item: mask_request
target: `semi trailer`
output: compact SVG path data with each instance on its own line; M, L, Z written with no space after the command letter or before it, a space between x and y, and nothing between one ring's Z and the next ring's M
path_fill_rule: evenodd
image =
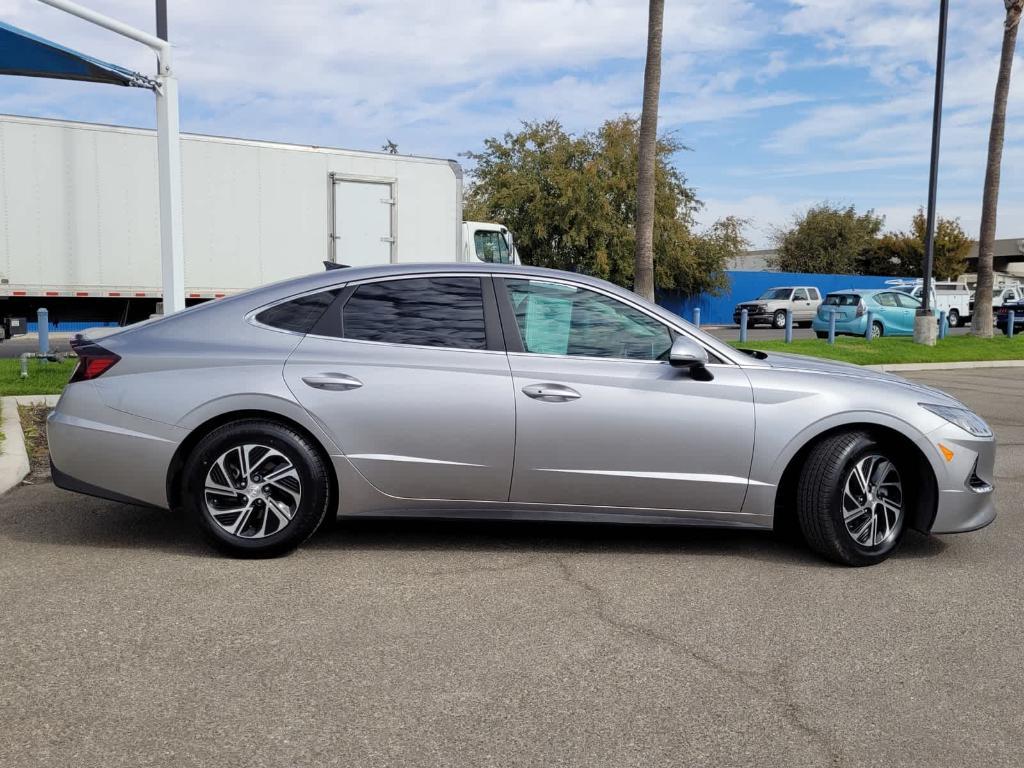
M323 269L322 262L352 266L394 262L519 262L510 232L500 224L462 221L463 173L457 161L212 136L183 134L181 140L186 302L211 300L262 284ZM34 318L39 306L48 308L52 328L73 330L80 324L124 324L146 318L159 309L161 282L156 137L151 130L47 119L0 115L0 328L4 318Z

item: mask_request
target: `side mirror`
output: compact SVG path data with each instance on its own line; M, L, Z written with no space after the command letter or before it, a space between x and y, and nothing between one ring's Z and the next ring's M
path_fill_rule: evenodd
M675 338L670 351L669 360L671 366L679 368L693 369L702 368L709 362L708 354L705 348L688 337L681 335Z

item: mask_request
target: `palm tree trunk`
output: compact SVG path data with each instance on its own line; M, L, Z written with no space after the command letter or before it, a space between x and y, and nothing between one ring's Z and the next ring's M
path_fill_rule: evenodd
M658 106L660 86L664 4L664 0L650 0L649 9L647 50L644 80L643 101L639 136L634 291L648 300L654 301L653 239L655 199L655 180Z
M1002 153L1004 141L1006 110L1017 31L1024 0L1004 0L1006 17L999 70L995 92L988 148L988 155L983 192L975 300L972 321L972 334L990 338L993 333L992 297L993 291L993 257Z

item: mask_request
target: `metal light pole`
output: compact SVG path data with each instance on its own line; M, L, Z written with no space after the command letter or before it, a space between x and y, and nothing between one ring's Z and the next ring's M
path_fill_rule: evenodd
M923 277L922 306L915 317L914 338L915 342L933 346L936 342L937 329L931 304L932 278L934 263L934 237L936 222L936 207L937 185L944 78L946 37L948 14L948 0L940 0L940 10L934 98L932 132L925 241L925 254L923 266Z
M158 160L162 279L164 313L169 314L185 308L183 256L183 240L179 122L179 103L176 79L173 74L171 45L166 41L166 0L157 0L158 32L163 32L163 39L86 8L68 0L39 0L42 2L147 46L156 53L158 66L156 95ZM161 29L161 6L163 19Z

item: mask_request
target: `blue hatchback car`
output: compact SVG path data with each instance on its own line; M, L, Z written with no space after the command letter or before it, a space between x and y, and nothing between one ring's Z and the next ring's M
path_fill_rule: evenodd
M853 289L829 293L819 307L812 327L820 339L828 336L830 313L836 313L836 334L864 336L867 330L867 313L872 312L872 337L900 335L913 335L915 315L921 306L920 300L906 293L890 289L870 289L860 290Z

